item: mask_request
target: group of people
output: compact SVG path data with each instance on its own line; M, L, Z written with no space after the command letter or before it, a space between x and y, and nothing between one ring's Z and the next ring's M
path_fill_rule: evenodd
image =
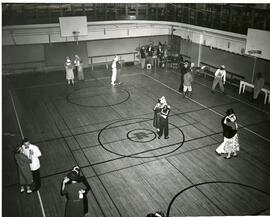
M79 81L84 81L84 78L83 65L82 61L78 55L75 55L74 57L74 61L72 62L70 58L70 57L67 56L66 59L64 66L65 67L66 77L67 83L69 87L71 85L74 86L74 80L76 75Z
M214 75L214 79L212 85L211 92L214 93L215 93L215 89L217 85L218 83L220 88L220 89L223 94L227 94L225 92L224 86L226 82L226 73L225 66L221 64L220 68L217 69ZM258 72L256 75L254 83L253 95L252 96L252 101L256 101L258 98L259 94L261 90L264 86L264 80L263 76L261 72Z
M169 138L169 134L168 119L170 111L170 107L167 103L166 99L163 95L162 97L158 99L158 103L155 105L154 110L153 126L156 128L158 136L158 138L159 140L164 133L164 138L167 139Z
M166 41L163 45L160 41L157 46L154 46L154 44L151 40L148 46L141 46L139 51L140 55L141 68L144 69L146 64L151 64L151 66L164 67L165 65L165 59L167 56L167 46Z
M21 145L15 149L15 160L17 165L19 182L20 186L20 191L21 193L25 192L29 194L33 191L38 191L41 185L40 174L40 163L39 158L42 155L39 149L36 145L31 144L28 138L24 138Z
M62 196L66 196L65 217L81 217L85 216L86 213L88 213L88 203L87 194L90 189L90 186L85 176L81 174L81 170L79 166L74 166L71 171L63 178L61 186L61 194Z

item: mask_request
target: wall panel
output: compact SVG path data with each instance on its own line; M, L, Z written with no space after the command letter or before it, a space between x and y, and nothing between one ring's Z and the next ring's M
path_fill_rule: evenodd
M89 56L112 55L122 53L126 53L133 52L137 51L135 50L139 45L145 45L149 43L151 41L153 41L156 46L160 40L161 43L167 42L168 44L168 36L152 36L150 37L143 37L133 38L113 39L92 41L87 41L87 46L88 56Z
M45 60L44 53L44 49L43 45L19 45L15 46L3 46L2 49L2 64L8 64L25 63L41 61L43 61Z
M79 42L78 45L74 42L68 42L64 43L54 43L50 45L44 45L45 47L45 52L46 66L59 66L64 65L66 56L69 56L73 61L75 53L76 54L78 54L82 60L85 65L83 66L88 66L88 59L87 55L86 42Z

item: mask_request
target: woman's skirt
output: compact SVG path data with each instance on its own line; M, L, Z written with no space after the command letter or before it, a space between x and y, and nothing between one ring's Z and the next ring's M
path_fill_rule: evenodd
M226 153L235 152L240 150L240 147L238 139L238 134L235 134L235 136L231 138L227 138L225 139L224 137L224 150Z

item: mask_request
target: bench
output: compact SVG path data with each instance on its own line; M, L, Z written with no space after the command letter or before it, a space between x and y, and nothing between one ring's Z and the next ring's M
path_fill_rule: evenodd
M245 87L247 86L253 88L254 88L254 85L245 81L242 81L241 79L239 89L239 94L244 93L245 91ZM261 91L264 92L265 96L264 100L264 104L268 103L269 105L270 101L270 90L268 90L264 88L262 88Z

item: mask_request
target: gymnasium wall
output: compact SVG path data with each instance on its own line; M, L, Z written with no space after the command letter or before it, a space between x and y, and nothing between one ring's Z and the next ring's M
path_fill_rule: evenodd
M141 45L148 45L151 40L156 46L159 42L163 43L166 41L168 44L168 36L161 35L163 36L157 36L130 38L114 39L100 40L88 41L87 43L87 47L88 57L91 57L106 55L112 55L112 56L116 54L127 53L137 52L136 48ZM100 62L105 62L110 61L112 57L110 56L108 57L101 57L93 58L93 62L95 63ZM132 54L128 54L130 55L122 55L122 59L126 61L133 61L134 55ZM90 62L90 58L89 59L89 64Z
M252 80L252 76L255 58L250 57L236 54L214 48L210 49L210 47L202 45L201 52L201 58L200 62L201 62L217 67L221 65L225 65L227 70L231 72L245 77L245 80L251 82ZM180 53L190 57L192 62L194 62L197 66L198 54L198 44L182 39L181 42L181 49ZM258 72L262 72L266 81L270 84L270 61L265 60L261 59L257 59L256 64L255 71L254 75Z
M75 54L80 55L79 56L83 62L85 68L86 67L88 66L88 59L87 48L86 42L82 41L77 45L76 43L72 42L61 43L57 43L42 45L44 46L44 50L45 60L46 66L63 66L65 62L65 58L68 56L73 60Z
M151 40L155 44L167 42L168 44L168 35L163 35L159 36L139 37L128 38L110 39L87 41L81 41L77 44L73 42L65 42L46 44L34 44L10 46L3 46L2 65L3 63L3 74L12 73L12 70L20 69L39 71L43 71L47 70L42 68L60 69L64 64L66 56L69 56L73 60L75 53L79 55L84 63L84 67L88 67L91 62L89 57L93 56L112 55L107 59L104 57L94 59L93 63L112 61L112 57L116 54L136 52L136 48L140 45L147 45ZM134 61L134 54L122 55L122 59L126 61Z

